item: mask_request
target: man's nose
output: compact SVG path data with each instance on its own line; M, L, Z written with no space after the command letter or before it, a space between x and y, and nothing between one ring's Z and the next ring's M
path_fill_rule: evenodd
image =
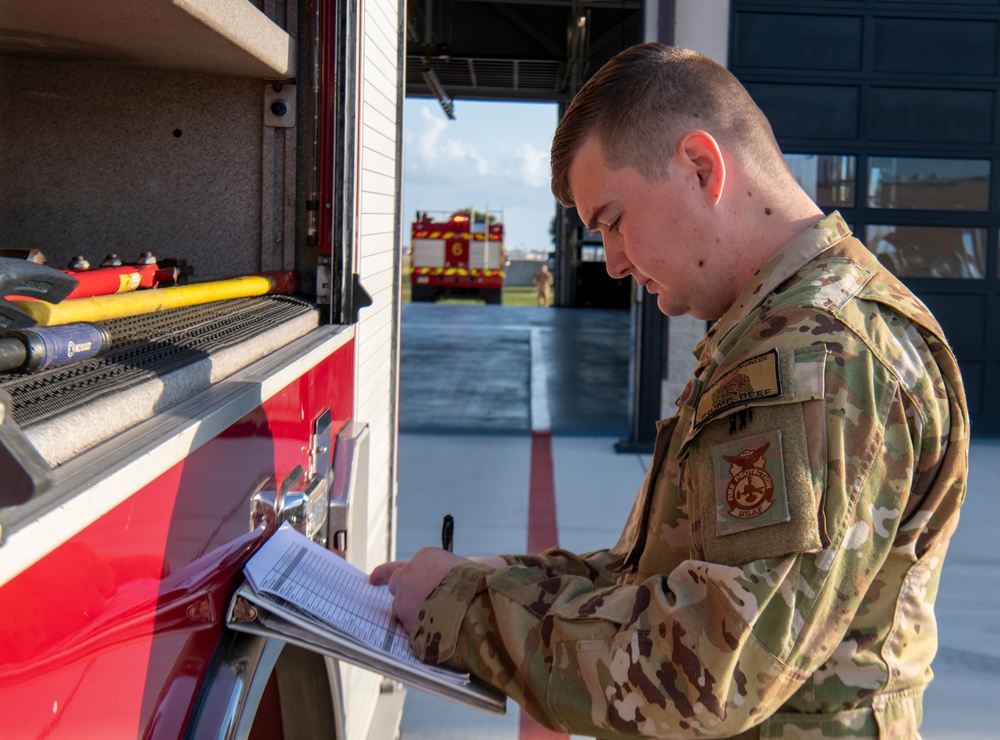
M606 269L608 273L612 278L617 279L627 277L629 273L628 269L629 265L621 250L609 245L607 240L605 240L605 247Z
M610 263L606 263L607 271L611 278L616 279L626 278L629 274L627 270L622 268L617 269L612 267Z

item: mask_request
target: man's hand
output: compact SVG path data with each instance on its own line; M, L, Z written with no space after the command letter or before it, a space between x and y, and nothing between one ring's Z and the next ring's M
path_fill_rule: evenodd
M393 615L399 620L406 632L410 633L418 615L420 607L429 594L442 582L452 568L472 561L438 548L427 547L420 550L411 561L393 561L377 566L370 575L369 580L374 585L387 585L394 598L392 606Z

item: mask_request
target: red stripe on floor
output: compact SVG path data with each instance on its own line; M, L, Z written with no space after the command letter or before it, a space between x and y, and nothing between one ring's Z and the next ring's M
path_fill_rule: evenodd
M558 544L558 531L557 526L551 439L551 432L532 432L528 525L528 553L535 554Z
M520 717L520 740L568 740L568 735L556 733L542 726L530 715L522 709Z
M551 432L532 432L528 518L528 553L537 553L558 545L558 528L557 524L551 437ZM542 726L522 708L520 716L520 740L568 740L568 735L556 733Z

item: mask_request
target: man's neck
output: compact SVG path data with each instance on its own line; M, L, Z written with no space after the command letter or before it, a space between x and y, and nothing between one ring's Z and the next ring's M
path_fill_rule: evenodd
M746 227L743 237L744 241L742 247L747 257L744 267L744 284L790 240L822 219L825 214L797 185L793 192L770 198L757 198L747 199L743 221Z

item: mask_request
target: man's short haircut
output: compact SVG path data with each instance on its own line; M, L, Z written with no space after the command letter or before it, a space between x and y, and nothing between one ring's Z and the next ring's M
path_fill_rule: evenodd
M627 49L608 62L580 89L558 126L551 147L552 190L558 200L567 208L575 204L568 180L568 171L577 151L591 135L597 134L609 166L615 169L631 166L650 180L666 177L666 167L678 140L687 131L697 129L705 130L748 163L770 172L777 166L787 170L768 121L739 81L722 66L697 52L647 42Z

